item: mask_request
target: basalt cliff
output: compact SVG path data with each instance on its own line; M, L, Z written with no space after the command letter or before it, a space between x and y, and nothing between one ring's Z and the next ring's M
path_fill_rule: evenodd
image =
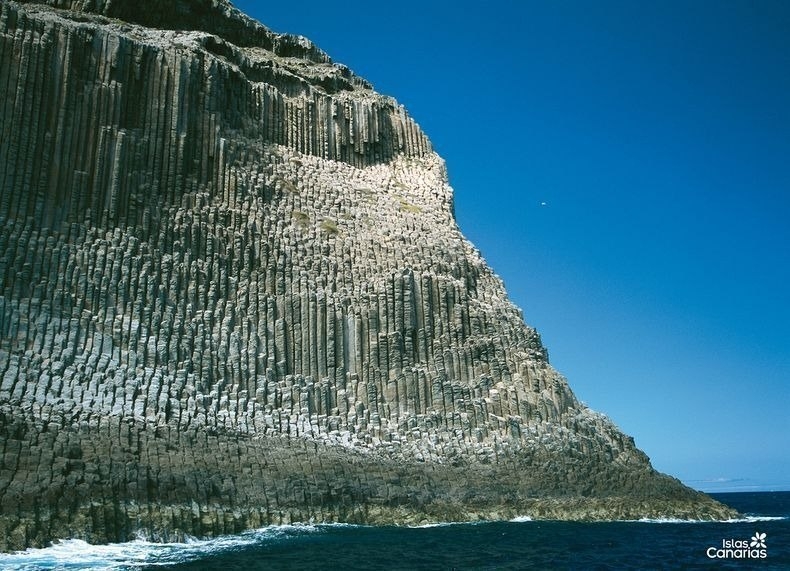
M444 163L406 110L303 38L274 33L221 0L1 0L0 5L0 549L20 549L71 536L94 542L124 541L140 534L160 541L231 533L271 524L309 521L396 524L511 518L609 519L650 517L723 518L732 511L653 469L647 457L605 417L584 407L550 364L539 337L507 297L503 285L457 227Z

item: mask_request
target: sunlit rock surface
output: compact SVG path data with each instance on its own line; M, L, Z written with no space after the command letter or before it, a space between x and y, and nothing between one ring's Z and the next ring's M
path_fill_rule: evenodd
M269 524L303 521L413 524L522 516L585 519L656 517L711 518L733 515L727 509L652 469L646 456L606 418L584 407L552 366L537 334L508 299L502 284L457 227L443 160L404 109L301 37L275 34L220 0L3 2L0 11L0 549L17 549L69 536L96 542L127 540L140 532L158 540L217 535Z

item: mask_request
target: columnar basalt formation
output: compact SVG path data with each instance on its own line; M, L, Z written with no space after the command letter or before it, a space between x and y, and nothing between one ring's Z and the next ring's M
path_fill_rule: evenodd
M304 521L390 523L532 517L599 519L657 516L708 518L731 516L727 509L652 469L646 456L606 418L582 406L549 362L539 337L506 296L503 285L456 227L444 164L406 111L302 38L275 34L220 0L3 2L0 6L0 549L17 549L63 537L119 542L141 533L161 539L216 535L268 524Z

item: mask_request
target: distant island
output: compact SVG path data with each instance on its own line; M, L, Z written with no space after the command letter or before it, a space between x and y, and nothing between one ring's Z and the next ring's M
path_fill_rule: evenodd
M734 511L654 470L645 454L609 420L576 400L565 379L552 368L539 336L508 299L503 284L457 227L444 162L405 109L302 37L276 34L221 0L108 1L50 0L35 2L5 1L0 6L0 545L4 551L44 545L60 537L99 542L125 541L140 534L155 541L214 536L272 524L331 522L409 525L435 522L535 518L594 520L653 518L726 519Z

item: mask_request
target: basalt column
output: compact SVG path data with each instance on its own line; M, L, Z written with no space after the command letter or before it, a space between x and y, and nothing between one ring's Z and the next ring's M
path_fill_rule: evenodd
M550 364L539 337L507 297L503 285L457 227L444 163L406 111L303 38L276 34L221 0L3 2L0 6L0 549L18 549L72 536L98 542L127 540L139 533L162 540L230 533L265 525L300 521L394 523L534 517L601 519L658 516L709 518L731 516L726 508L654 471L645 455L605 417L584 407ZM472 134L486 103L482 100L464 128Z

